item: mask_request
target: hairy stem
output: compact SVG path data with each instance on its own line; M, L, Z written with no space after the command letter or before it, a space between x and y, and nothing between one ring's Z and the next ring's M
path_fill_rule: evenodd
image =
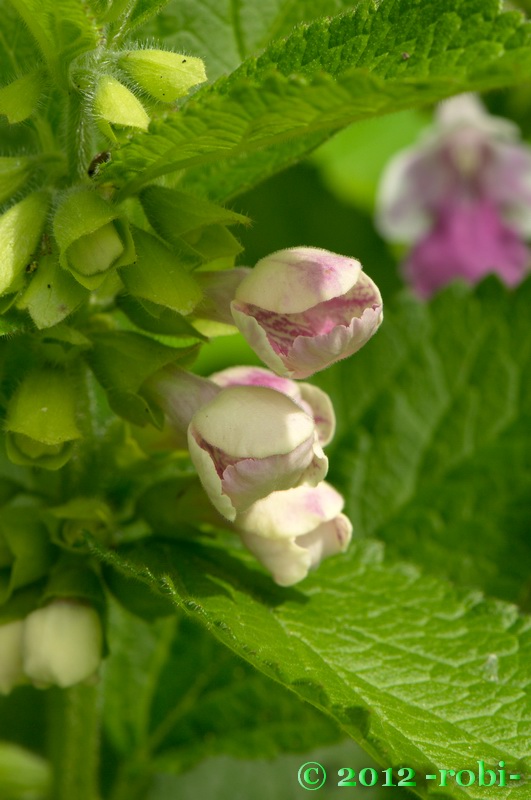
M50 756L53 767L53 800L99 800L98 778L99 756L99 704L97 687L80 685L64 690L52 688L49 693Z

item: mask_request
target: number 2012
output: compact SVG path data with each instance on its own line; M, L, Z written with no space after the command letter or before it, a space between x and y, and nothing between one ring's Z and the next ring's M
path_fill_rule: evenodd
M381 786L388 787L415 787L416 783L413 779L415 775L415 771L411 768L407 767L398 770L397 774L400 779L397 783L393 782L393 768L388 768L382 771L386 781ZM378 782L379 773L373 768L364 768L359 771L358 781L360 785L367 787L375 786ZM356 773L354 769L350 768L342 768L338 770L338 776L342 779L336 784L340 787L350 787L358 785L355 779Z

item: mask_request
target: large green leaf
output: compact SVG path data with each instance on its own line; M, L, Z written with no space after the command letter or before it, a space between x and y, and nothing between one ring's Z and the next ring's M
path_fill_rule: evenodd
M405 298L397 309L389 309L382 329L362 353L322 374L318 383L332 395L341 423L331 450L332 477L347 496L347 510L358 536L375 535L386 541L390 556L404 557L441 576L469 586L475 586L512 601L529 602L531 483L530 437L531 433L531 335L528 312L531 295L531 281L515 293L506 291L492 278L474 298L467 289L456 287L440 296L430 308Z
M235 657L202 629L184 616L167 618L149 624L129 614L113 603L110 608L112 652L105 666L105 729L109 742L124 762L120 781L126 782L143 773L149 776L158 771L179 773L207 756L226 754L249 758L272 757L278 754L301 751L317 743L333 743L341 735L333 722L308 705L297 701L293 695Z
M291 139L321 133L323 137L353 121L435 101L459 92L486 89L525 81L531 74L530 28L518 12L498 13L498 0L480 2L453 0L449 3L422 3L417 0L383 0L377 7L369 0L359 3L354 11L298 27L288 39L271 45L259 58L250 58L230 76L196 94L179 113L151 125L150 134L136 134L101 173L103 180L112 180L129 192L165 173L236 156L243 157L267 147L280 147Z
M412 567L385 564L378 543L355 543L348 556L328 562L301 588L285 590L276 587L241 555L223 553L215 547L159 541L140 546L123 561L117 553L105 557L132 576L148 574L164 593L239 655L331 716L385 767L409 766L416 770L417 791L425 797L429 789L423 776L441 769L478 769L477 760L496 767L502 758L512 774L524 774L531 766L528 761L531 744L531 707L529 669L531 654L531 622L519 616L515 607L485 600L476 592L459 592L443 581L422 576ZM507 787L451 787L446 797L484 800L527 800L528 788L520 782Z

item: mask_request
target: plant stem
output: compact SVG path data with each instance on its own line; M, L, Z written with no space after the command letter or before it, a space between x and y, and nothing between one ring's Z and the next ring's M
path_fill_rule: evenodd
M65 690L52 688L49 693L50 754L54 772L52 797L56 800L99 800L98 782L99 748L99 704L97 687L93 686L79 685Z

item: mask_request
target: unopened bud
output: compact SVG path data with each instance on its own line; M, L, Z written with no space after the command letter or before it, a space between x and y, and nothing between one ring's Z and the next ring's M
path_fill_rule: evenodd
M9 402L5 424L6 434L6 449L10 460L16 464L38 466L53 470L61 468L71 456L74 443L81 435L76 423L76 390L71 379L62 369L38 369L27 375Z
M103 639L100 618L95 609L90 606L71 600L53 600L46 606L32 612L25 620L23 634L23 666L25 674L38 686L42 687L52 684L65 688L90 678L97 670L101 660Z
M127 224L118 214L116 210L94 191L82 190L66 194L59 203L53 224L55 236L59 245L61 265L69 270L79 283L90 289L98 288L105 278L105 274L109 269L132 263L135 259L135 251L131 235Z
M166 51L146 49L140 49L128 52L120 59L120 66L147 92L157 99L166 102L172 102L184 95L194 86L207 80L204 63L202 59Z
M117 125L138 128L142 130L147 130L150 120L148 115L142 104L138 99L127 87L111 76L105 75L100 80L97 86L94 101L94 110L97 116L106 122Z

